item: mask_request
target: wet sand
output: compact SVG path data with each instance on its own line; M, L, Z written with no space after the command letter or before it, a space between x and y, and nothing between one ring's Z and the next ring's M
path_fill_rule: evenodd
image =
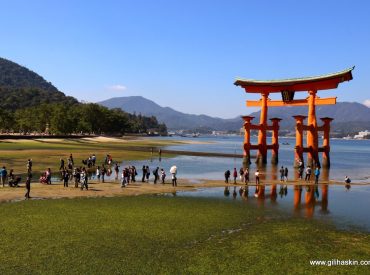
M159 183L155 184L151 183L132 183L122 189L118 181L101 183L92 180L89 184L89 190L83 190L74 187L74 183L70 183L68 188L63 187L63 182L57 182L50 185L46 185L38 183L31 183L31 199L52 199L69 198L92 197L134 196L148 194L152 194L171 193L177 191L195 191L199 188L207 188L231 186L231 187L238 186L244 186L244 184L239 182L236 184L231 183L227 184L223 181L219 180L184 180L182 178L179 182L177 187L172 187L170 182L163 184ZM11 187L5 186L4 188L0 187L0 202L8 202L24 200L25 189L24 184L20 184L20 187ZM262 185L282 184L287 185L304 185L313 184L313 182L308 183L303 181L292 181L284 182L277 181L261 182ZM345 186L345 184L341 182L328 181L321 181L320 184L339 185ZM370 183L351 183L351 185L370 185ZM255 186L254 182L247 185L250 186Z

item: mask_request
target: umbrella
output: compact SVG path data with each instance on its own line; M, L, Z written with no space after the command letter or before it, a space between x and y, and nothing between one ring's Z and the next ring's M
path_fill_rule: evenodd
M172 166L170 169L170 173L172 174L176 174L177 172L177 167L176 166Z

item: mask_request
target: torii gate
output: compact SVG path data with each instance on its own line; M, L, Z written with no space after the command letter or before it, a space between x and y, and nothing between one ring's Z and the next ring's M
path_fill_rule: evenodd
M296 122L296 145L295 149L296 161L303 161L303 153L308 152L307 165L319 164L318 152L323 152L322 166L330 166L330 159L329 154L330 150L329 141L330 124L331 118L320 118L325 122L322 127L317 127L316 112L316 105L327 105L336 104L336 97L324 98L320 98L316 95L318 90L334 89L338 87L339 83L352 80L353 67L340 72L314 77L298 78L278 80L263 81L247 79L237 79L233 85L244 87L246 93L261 93L261 99L257 101L247 100L246 107L261 107L260 121L260 125L251 125L252 116L243 116L245 132L244 149L244 162L250 164L250 150L256 149L258 150L256 163L263 164L267 163L267 150L273 150L272 159L273 164L278 162L278 146L277 137L279 126L279 119L274 118L272 127L267 125L267 115L268 107L287 106L308 106L308 121L307 126L303 125L304 116L295 116ZM250 129L258 129L258 145L250 145ZM266 138L266 130L273 130L273 145L267 145ZM305 99L294 99L295 92L302 92L307 91L309 96ZM324 131L324 140L323 147L319 148L318 143L318 131ZM269 100L269 93L281 93L283 100ZM303 148L303 130L307 131L307 147Z

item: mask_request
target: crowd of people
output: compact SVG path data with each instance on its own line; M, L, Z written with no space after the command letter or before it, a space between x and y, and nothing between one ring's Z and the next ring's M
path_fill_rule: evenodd
M88 183L90 179L95 179L99 182L105 182L106 176L110 177L114 172L114 180L119 181L122 188L125 187L131 183L135 183L138 175L138 172L135 166L128 166L120 169L120 165L116 162L114 163L111 155L107 154L101 166L97 165L97 158L94 153L82 161L83 165L79 166L75 165L74 159L71 153L66 162L62 157L59 164L60 181L62 181L65 188L69 187L69 183L73 182L75 188L85 189L89 189ZM164 168L156 167L151 171L150 166L143 165L141 171L142 172L141 179L141 183L148 183L152 174L153 178L153 184L161 183L165 185L167 176ZM235 185L239 176L240 182L246 185L250 184L250 167L241 167L238 172L235 167L231 172L227 169L224 174L226 184L230 183L230 177ZM15 175L13 169L8 172L4 165L0 171L0 178L3 188L6 183L11 187L18 187L22 177ZM303 162L300 160L297 170L299 180L303 180L303 174L305 173L304 181L308 182L311 180L312 170L311 166L304 167ZM28 159L26 164L27 170L25 185L27 191L25 195L26 199L30 197L30 192L32 176L32 168L33 164L32 159ZM51 168L47 168L41 175L39 179L40 184L52 185L52 173ZM279 171L280 177L280 182L288 182L288 167L281 166ZM171 175L172 186L177 187L177 167L173 165L169 171ZM255 183L258 187L260 183L261 172L257 168L254 173ZM315 184L319 184L320 166L314 168ZM287 195L287 187L282 185L280 195ZM351 181L346 175L345 180L346 188L349 189ZM241 187L239 191L241 195L246 193L248 188ZM229 192L227 187L225 194Z
M305 169L303 162L299 160L297 169L298 179L303 181L303 174L305 173L304 182L311 182L312 169L309 164ZM241 167L239 170L239 174L240 182L246 184L250 183L250 174L249 167ZM234 168L232 174L229 169L224 172L225 183L229 183L231 176L232 176L234 185L235 183L236 185L238 176L238 172L236 168ZM280 182L288 182L288 176L289 172L288 167L281 166L279 171L280 177ZM319 178L321 173L320 170L321 169L319 165L317 165L313 173L315 177L314 179L314 183L317 184L319 183ZM261 173L259 169L254 172L255 180L256 185L260 184L260 179ZM348 178L346 175L345 181L347 184Z

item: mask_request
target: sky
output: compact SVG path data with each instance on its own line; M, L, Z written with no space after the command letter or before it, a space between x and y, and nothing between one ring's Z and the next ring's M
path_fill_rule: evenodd
M50 0L0 0L0 56L24 66L39 74L66 94L87 102L96 102L115 97L139 95L154 101L162 106L167 106L186 113L203 114L225 118L248 114L256 110L245 106L245 100L259 98L255 95L246 94L242 88L232 85L237 77L265 80L272 79L312 76L335 72L354 66L353 81L341 83L338 89L318 92L321 97L337 96L339 101L354 101L370 105L370 1L327 0L323 1L294 1L180 0L90 1Z

